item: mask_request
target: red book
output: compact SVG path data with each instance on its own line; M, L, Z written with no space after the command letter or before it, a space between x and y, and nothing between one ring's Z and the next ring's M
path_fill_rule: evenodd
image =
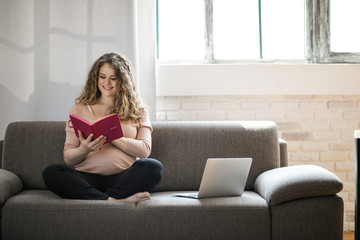
M116 139L123 137L123 134L118 114L112 114L105 117L93 123L90 122L78 116L71 114L70 119L68 123L69 127L74 128L75 133L78 138L78 130L80 130L86 139L90 134L93 134L93 140L97 139L98 137L102 135L106 137L106 143L110 142ZM69 125L69 122L71 122L72 126Z

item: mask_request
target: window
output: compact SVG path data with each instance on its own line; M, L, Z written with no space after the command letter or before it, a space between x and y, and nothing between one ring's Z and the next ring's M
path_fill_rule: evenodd
M233 0L157 0L157 11L158 23L157 27L158 57L159 61L194 61L208 63L248 62L290 62L331 63L355 63L360 62L360 32L356 25L360 22L360 18L357 13L360 9L360 0L249 0L245 1Z
M205 11L203 1L205 0L159 0L157 9L158 9L157 19L158 31L158 58L166 61L175 60L200 60L204 58L204 54L205 44L204 40L205 18Z
M330 49L333 52L360 52L360 31L357 29L360 27L351 27L354 22L355 23L360 24L360 15L358 14L360 9L360 0L331 0L330 3L330 44L331 42ZM349 25L350 27L344 27Z
M214 0L213 3L212 14L213 18L212 22L213 30L211 34L213 35L213 59L210 60L220 59L224 60L229 59L229 60L244 59L257 59L261 56L259 28L260 24L258 15L259 11L258 1L219 0Z
M265 0L261 1L262 41L262 55L264 59L305 59L305 19L305 0Z
M352 32L353 36L359 33L357 25L358 23L354 21L359 10L359 5L356 0L318 0L314 1L307 1L308 16L313 15L313 16L307 27L307 41L309 58L309 62L320 63L360 63L360 53L355 48L356 43L351 47L348 43L349 32ZM342 33L337 31L346 31L347 34Z
M256 59L305 59L304 24L305 26L304 7L304 0L293 0L291 1L285 0L243 1L233 0L212 0L213 32L213 60L233 60Z
M358 13L360 9L360 2L357 0L327 0L324 7L331 10L328 11L330 16L326 16L330 21L325 22L322 27L327 29L326 33L329 35L325 37L329 42L324 44L325 54L322 60L325 62L360 63L360 31L358 26L360 22L360 17Z

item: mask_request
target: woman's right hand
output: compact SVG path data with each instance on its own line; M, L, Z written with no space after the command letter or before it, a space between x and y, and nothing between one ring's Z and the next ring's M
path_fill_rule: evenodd
M84 152L88 153L101 149L101 146L105 143L106 139L106 137L102 135L93 141L92 142L93 134L91 134L85 139L81 131L79 129L78 133L80 142L80 147Z

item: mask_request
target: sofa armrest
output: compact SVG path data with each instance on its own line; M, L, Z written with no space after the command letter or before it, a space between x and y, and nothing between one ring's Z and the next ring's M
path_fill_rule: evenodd
M14 195L18 193L23 189L23 185L22 182L18 176L11 172L3 169L0 169L0 206L2 206L7 200L9 198Z
M287 144L286 140L283 139L279 139L280 151L280 167L284 167L288 166Z
M336 175L321 167L312 165L299 165L297 166L293 166L274 169L265 172L259 175L255 182L255 191L259 193L267 202L270 206L274 206L284 202L302 198L311 197L333 195L341 191L343 187L343 183Z

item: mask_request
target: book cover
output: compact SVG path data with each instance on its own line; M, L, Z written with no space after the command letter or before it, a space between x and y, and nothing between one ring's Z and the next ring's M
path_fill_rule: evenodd
M75 133L78 138L78 130L80 130L86 139L91 133L94 135L93 140L97 139L100 135L106 136L106 143L110 142L116 139L123 137L123 134L119 118L117 114L112 114L105 117L93 123L90 122L76 115L72 114L71 113L69 122L73 125L68 127L74 128Z

